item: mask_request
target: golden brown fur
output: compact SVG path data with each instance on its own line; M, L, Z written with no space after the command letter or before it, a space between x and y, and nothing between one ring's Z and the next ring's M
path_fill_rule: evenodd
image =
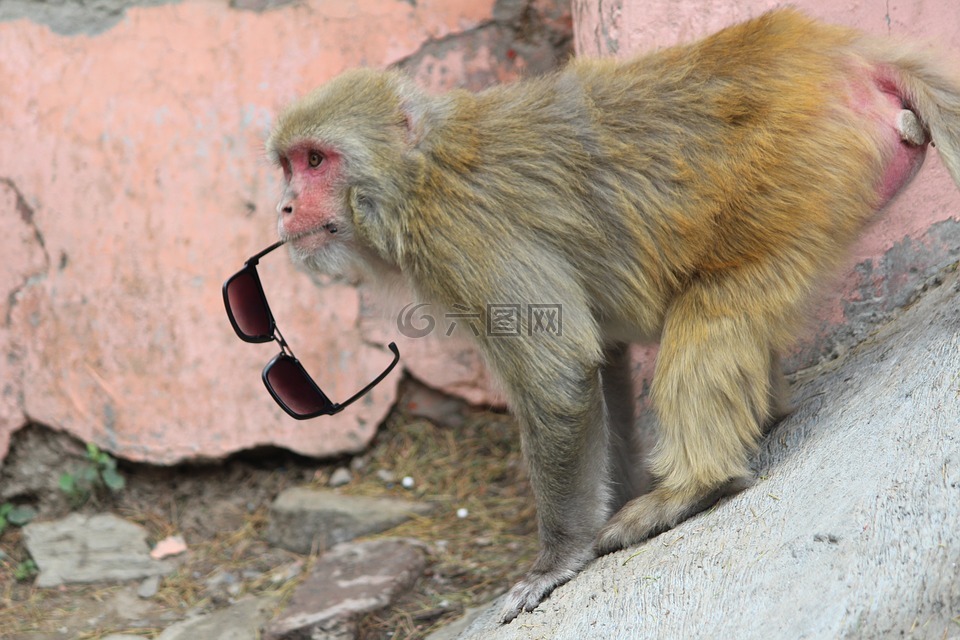
M749 481L749 461L765 425L788 410L776 355L791 343L818 284L838 263L859 231L920 164L924 147L899 141L894 123L902 107L914 111L956 180L960 180L960 84L923 57L846 29L819 24L792 10L780 10L702 40L627 61L578 60L557 74L475 94L459 91L431 98L397 73L362 70L343 75L295 104L281 116L267 147L279 161L299 146L314 144L330 156L330 169L321 182L328 204L313 212L296 210L296 189L281 204L280 233L292 239L294 257L308 264L337 245L375 257L373 271L400 271L425 300L486 314L488 303L562 304L563 336L524 330L519 338L480 337L480 346L507 391L517 419L537 501L542 551L532 570L507 598L504 621L533 606L595 555L642 541ZM636 497L636 469L629 463L633 423L625 342L661 341L651 399L659 420L659 440L649 459L656 483L652 492ZM328 238L330 246L298 248L289 226L311 214L317 221L338 220L343 238Z

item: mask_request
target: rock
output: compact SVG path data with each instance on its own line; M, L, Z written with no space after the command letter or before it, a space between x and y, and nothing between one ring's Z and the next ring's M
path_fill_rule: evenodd
M792 390L796 408L761 444L755 463L759 479L752 487L643 544L598 559L537 607L506 625L498 625L499 602L483 613L460 638L491 640L527 640L546 638L617 638L644 639L701 637L755 639L800 637L875 640L898 637L957 638L960 603L960 341L960 313L956 274L843 358L803 374Z
M323 550L357 537L387 530L405 521L414 515L427 513L432 509L432 505L394 499L346 496L326 490L298 487L285 490L275 500L272 506L266 537L271 544L305 555L315 548Z
M202 615L174 624L163 631L155 640L260 640L260 627L269 619L276 600L268 597L248 597L226 608L212 613Z
M398 407L413 416L425 418L437 424L455 428L463 425L465 418L465 412L468 406L462 399L444 393L426 386L413 379L405 382L398 403Z
M428 635L424 640L456 640L480 614L487 610L488 606L467 608L461 617Z
M332 473L328 483L330 487L335 488L349 484L353 478L351 473L346 467L339 467Z
M160 576L151 576L143 581L138 589L137 594L140 598L147 599L154 597L158 593L160 582Z
M62 520L32 523L23 528L24 541L28 551L40 570L35 584L40 587L51 587L69 583L134 580L171 573L175 567L171 562L150 559L146 531L141 527L111 514L101 514L90 516L72 514Z
M159 541L151 551L150 554L151 557L158 560L182 554L187 551L187 546L182 535L173 535Z
M400 539L383 539L366 542L341 544L335 547L318 559L310 574L294 592L286 609L265 628L264 637L268 640L293 640L301 638L316 640L340 640L354 637L356 621L360 616L387 607L398 593L410 587L422 573L426 564L426 553L423 545L415 541Z
M385 469L377 469L376 475L383 483L389 485L395 483L396 479L395 473L389 470Z

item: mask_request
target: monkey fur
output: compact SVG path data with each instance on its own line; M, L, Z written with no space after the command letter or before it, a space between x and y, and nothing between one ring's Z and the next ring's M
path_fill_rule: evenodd
M774 11L696 42L623 61L577 59L555 74L476 92L427 95L396 71L349 71L291 105L280 115L266 148L285 174L277 227L294 260L311 269L404 278L425 302L469 308L485 321L489 303L562 304L563 334L530 331L523 316L520 337L478 336L478 345L503 386L517 420L537 506L541 551L530 571L507 595L502 621L532 609L597 555L641 542L750 482L750 458L766 425L787 412L786 388L776 356L793 342L812 298L863 228L917 172L932 139L953 179L960 185L960 79L940 68L932 56L845 28L824 25L790 9ZM654 488L637 496L638 463L630 457L635 435L626 343L660 340L650 397L659 431L648 461Z

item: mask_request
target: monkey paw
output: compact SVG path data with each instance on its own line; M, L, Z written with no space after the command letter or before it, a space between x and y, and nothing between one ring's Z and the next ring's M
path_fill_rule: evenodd
M578 571L579 567L575 568L564 567L548 571L531 571L508 592L501 614L500 621L504 625L518 616L521 611L533 611L554 589L570 580Z

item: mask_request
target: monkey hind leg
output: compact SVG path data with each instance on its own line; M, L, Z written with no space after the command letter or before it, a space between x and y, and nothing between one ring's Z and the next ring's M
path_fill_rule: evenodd
M634 408L636 400L634 393L629 347L625 342L607 346L604 351L604 363L601 369L603 392L609 418L609 457L611 473L611 513L615 513L626 503L640 494L649 481L641 463L641 447Z
M726 308L723 301L740 299L728 289L714 293L706 288L694 289L680 296L669 311L661 342L651 394L659 425L658 440L650 458L650 467L655 479L655 490L628 503L602 530L595 545L598 552L608 552L643 540L670 527L716 501L720 497L746 487L752 474L748 460L774 411L780 411L780 390L771 389L774 381L778 384L769 340L765 339L763 328L745 309Z
M763 425L764 434L768 433L775 424L793 412L794 407L790 398L789 385L783 373L779 356L772 352L769 382L769 407L767 419Z

